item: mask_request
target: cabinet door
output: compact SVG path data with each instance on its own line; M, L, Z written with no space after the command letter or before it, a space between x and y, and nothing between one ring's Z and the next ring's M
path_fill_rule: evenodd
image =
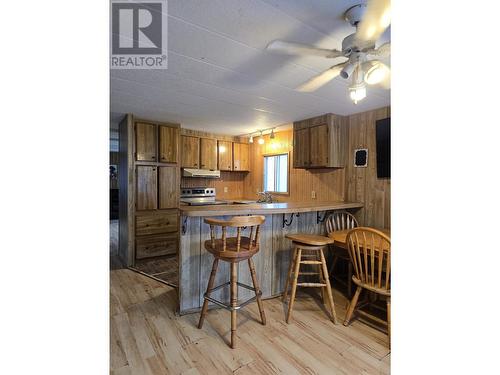
M179 179L178 174L178 168L174 167L158 167L159 202L158 207L159 209L174 208L178 207L178 194L180 187Z
M248 144L238 143L233 143L233 171L249 171L249 148Z
M248 171L250 170L249 161L250 156L249 153L249 145L244 143L243 143L241 144L240 145L240 170L244 171Z
M180 129L175 127L163 126L159 126L159 154L160 162L167 163L178 163L178 148Z
M190 136L181 136L182 158L182 167L189 168L199 168L199 138Z
M328 166L328 125L324 124L319 126L311 127L310 130L310 162L309 166L314 167L324 167Z
M294 144L293 154L294 158L294 168L307 168L310 164L310 137L309 128L304 128L302 129L294 130L293 144Z
M141 161L157 161L157 144L156 129L156 125L152 124L138 122L135 126L136 140L136 160Z
M233 170L237 171L241 170L241 144L239 143L233 143Z
M136 191L136 206L137 210L153 210L157 208L157 167L153 166L137 166Z
M233 170L232 142L228 141L218 141L218 162L219 170L224 171L229 171Z
M217 170L217 140L213 139L201 138L200 141L200 168L204 169Z

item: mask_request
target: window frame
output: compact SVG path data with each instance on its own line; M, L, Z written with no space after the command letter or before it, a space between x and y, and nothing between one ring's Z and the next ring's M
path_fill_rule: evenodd
M291 169L290 162L290 154L289 150L284 152L270 153L262 154L262 187L262 191L265 191L265 170L266 172L265 163L265 158L268 157L278 156L283 155L287 155L287 182L286 187L287 185L287 191L286 192L282 192L268 191L274 195L278 195L289 196L290 194L290 167Z

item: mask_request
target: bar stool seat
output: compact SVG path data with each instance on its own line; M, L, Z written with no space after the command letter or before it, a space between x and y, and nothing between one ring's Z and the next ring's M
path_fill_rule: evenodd
M337 320L333 298L326 262L323 251L328 245L333 243L334 241L328 237L318 235L297 233L299 234L287 234L285 237L292 240L293 250L292 260L289 267L288 274L283 295L283 301L287 300L288 290L291 282L291 294L287 313L286 322L289 323L296 294L296 290L297 286L304 287L314 287L321 288L321 293L324 304L327 299L331 312L331 320L337 325ZM299 275L319 275L319 282L298 282ZM300 272L301 265L312 265L318 267L318 272Z
M231 348L236 348L236 314L239 309L256 300L258 305L262 324L266 325L266 319L261 298L262 293L259 287L252 256L259 252L259 246L260 226L265 220L265 216L237 216L227 220L222 220L210 218L204 219L204 222L210 225L211 239L204 242L206 250L214 256L211 274L209 279L198 326L201 330L208 308L208 303L211 302L228 310L231 311ZM213 285L217 271L219 260L229 262L231 267L230 281L216 287ZM253 287L239 282L237 268L240 261L247 261L250 273L252 279ZM211 297L211 292L230 285L230 303L228 304ZM254 292L255 296L245 301L238 304L238 286L245 288ZM236 237L227 237L227 228L236 228L237 233ZM216 227L221 227L222 231L221 238L216 238ZM248 237L242 235L242 231L249 229L250 233Z

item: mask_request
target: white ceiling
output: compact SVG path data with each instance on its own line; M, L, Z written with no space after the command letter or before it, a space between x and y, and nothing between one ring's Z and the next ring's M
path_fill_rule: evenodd
M368 87L366 98L355 106L348 97L347 90L348 83L339 77L313 93L300 93L292 89L317 73L343 60L314 57L298 57L272 54L264 50L270 41L277 39L313 44L320 47L341 49L341 40L355 30L341 17L346 9L363 1L309 0L168 0L168 70L111 70L111 122L115 123L123 114L130 112L147 119L179 122L187 128L237 135L330 112L345 115L390 105L390 91L379 88ZM381 44L391 39L389 28L377 43Z

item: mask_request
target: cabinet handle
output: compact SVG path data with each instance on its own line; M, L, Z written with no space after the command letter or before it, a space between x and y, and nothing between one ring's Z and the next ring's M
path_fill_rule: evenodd
M202 167L206 166L204 165L206 164L201 164Z
M231 169L231 166L228 166L228 169Z
M150 157L153 159L155 159L155 156Z

